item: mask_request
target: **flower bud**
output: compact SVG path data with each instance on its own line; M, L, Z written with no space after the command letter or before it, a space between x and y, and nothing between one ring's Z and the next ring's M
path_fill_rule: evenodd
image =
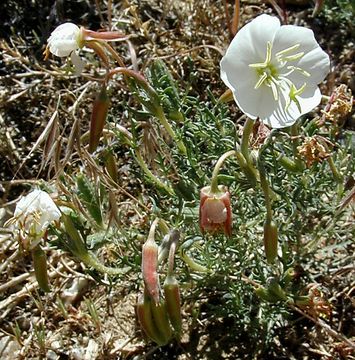
M230 199L230 194L225 186L219 185L218 188L218 192L212 192L210 186L207 186L201 189L200 196L200 200L199 219L201 231L203 232L207 231L213 233L223 231L227 236L231 236L232 230L232 217Z
M102 134L106 119L109 106L109 100L106 89L106 85L103 85L100 92L94 101L93 108L91 116L90 129L89 152L91 153L95 151L99 143Z
M273 221L267 222L269 221L265 221L264 226L264 245L266 258L268 263L272 263L274 262L276 257L277 257L278 235L278 230L276 225Z

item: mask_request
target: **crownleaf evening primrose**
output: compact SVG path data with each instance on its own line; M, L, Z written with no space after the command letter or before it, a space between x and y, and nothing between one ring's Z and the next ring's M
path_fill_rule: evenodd
M83 47L83 34L80 28L76 25L72 23L64 23L57 27L51 34L47 41L48 45L49 51L56 56L61 57L65 57L69 56L72 52L77 50Z
M47 59L49 52L58 57L70 57L72 62L76 69L75 74L79 75L82 71L85 65L79 56L77 52L85 46L90 47L106 62L106 58L103 54L103 50L102 46L103 42L119 40L125 38L125 35L119 33L114 31L100 31L98 32L86 29L83 27L79 27L75 24L68 22L60 25L53 31L47 41L47 46L44 54Z
M263 14L256 18L241 29L235 36L221 61L221 77L225 84L232 90L235 101L241 110L252 119L260 118L265 124L274 128L282 128L292 125L299 117L315 108L321 102L321 94L317 85L324 80L330 69L330 62L329 57L320 47L315 38L312 30L302 27L290 25L280 25L278 18Z
M41 237L47 228L52 222L57 220L61 217L61 213L49 194L44 191L36 189L20 199L16 206L14 217L16 218L19 228L28 234L36 238Z

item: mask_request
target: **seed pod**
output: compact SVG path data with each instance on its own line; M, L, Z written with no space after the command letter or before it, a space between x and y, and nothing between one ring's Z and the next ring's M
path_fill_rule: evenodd
M311 304L311 300L309 296L296 296L294 300L295 304L298 306L307 306Z
M138 299L136 307L136 311L139 322L143 330L149 339L155 342L159 345L164 345L164 338L160 334L153 320L151 305L151 301L148 296L141 294Z
M172 336L172 330L169 321L166 303L164 299L160 299L160 300L157 304L153 301L150 303L151 305L153 320L157 328L159 333L163 339L164 340L164 344L168 343Z
M178 282L173 275L168 275L165 281L163 286L166 303L168 316L171 323L176 333L176 334L180 335L182 326L181 305L180 291L179 289Z
M32 256L35 273L35 276L39 286L43 291L48 292L50 291L49 284L47 269L47 259L46 254L43 250L40 245L37 245L32 251Z
M278 299L271 295L268 291L268 290L261 286L259 286L259 287L255 289L255 292L259 298L268 302L269 302L273 303L278 301Z
M269 284L267 289L269 293L269 294L273 296L279 300L285 301L287 300L287 296L285 292L282 288L278 282L276 278L272 278L269 280Z
M90 125L90 131L89 150L90 154L95 151L98 145L102 134L106 119L109 106L109 100L106 89L106 85L103 85L100 92L94 101Z
M264 245L266 258L268 263L273 264L277 256L278 236L278 230L276 225L272 220L271 222L265 221L264 226Z

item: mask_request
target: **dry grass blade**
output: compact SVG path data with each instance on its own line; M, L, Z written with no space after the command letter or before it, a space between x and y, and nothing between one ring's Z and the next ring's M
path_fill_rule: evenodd
M19 172L26 162L31 156L35 150L39 148L39 147L42 143L47 137L51 130L56 118L58 114L58 113L57 109L53 114L51 118L46 126L44 130L35 143L31 149L29 153L25 158L17 170L14 176L15 177L18 172Z

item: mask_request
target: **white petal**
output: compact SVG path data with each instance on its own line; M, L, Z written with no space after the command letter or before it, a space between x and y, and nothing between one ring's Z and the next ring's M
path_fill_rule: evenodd
M252 118L256 118L258 115L256 105L262 97L262 89L255 90L254 87L258 80L258 77L255 69L249 67L249 64L264 62L266 57L267 43L273 41L274 36L280 27L280 23L277 18L267 15L261 15L243 27L236 35L232 41L220 63L221 71L221 77L224 82L232 91L236 102L243 112ZM270 104L266 104L269 109Z
M321 100L321 94L319 88L315 87L306 89L301 95L297 97L301 110L301 112L295 102L291 102L290 106L285 111L285 102L283 101L278 102L273 112L267 117L261 118L265 124L274 128L282 128L290 126L295 123L298 118L312 110L317 106L318 106Z
M21 198L21 200L17 203L14 215L25 227L28 231L35 223L35 229L37 234L39 234L46 229L51 222L59 219L61 215L60 211L51 198L47 193L41 190L36 189L31 192L27 195Z
M329 72L330 66L329 56L323 51L315 39L313 31L304 27L289 25L283 25L279 30L275 36L273 47L273 55L294 45L299 44L299 47L289 54L291 55L302 52L305 53L303 57L296 61L289 62L288 65L292 65L300 68L310 74L310 77L306 77L297 71L293 72L289 77L292 82L293 82L298 89L305 82L315 85L319 84Z
M302 115L308 113L320 104L322 96L320 91L318 87L314 87L316 88L309 88L304 91L298 98L301 107L302 113Z
M65 57L69 56L71 52L76 50L78 48L77 43L76 41L70 40L62 40L58 41L53 41L49 46L49 48L50 52L59 57Z
M330 70L330 60L328 55L319 47L314 49L308 53L299 61L298 66L306 71L312 75L307 82L316 85L320 83L326 77Z
M246 89L242 87L238 87L236 91L233 92L234 98L237 104L241 111L247 115L252 119L256 119L258 116L262 119L270 115L275 109L277 105L274 99L271 89L265 86L262 86L258 89Z
M48 44L50 52L57 56L62 57L68 56L71 52L79 48L79 43L78 43L80 35L80 28L72 23L64 23L56 28L51 34L48 40Z

